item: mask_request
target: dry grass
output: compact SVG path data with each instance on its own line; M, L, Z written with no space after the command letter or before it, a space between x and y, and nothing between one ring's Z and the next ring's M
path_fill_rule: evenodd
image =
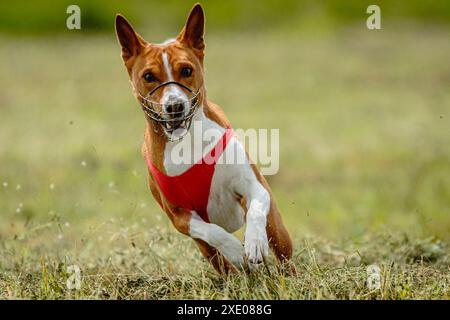
M381 234L360 243L342 244L338 245L314 238L306 238L296 241L296 254L292 261L297 270L297 275L293 275L272 263L255 273L249 274L244 273L223 277L217 274L201 256L192 241L166 228L156 228L150 229L140 226L125 230L119 223L110 223L104 229L117 231L107 239L98 239L94 231L69 246L67 243L45 247L41 245L27 249L24 244L32 239L15 239L3 243L3 271L0 278L0 298L14 299L19 298L46 299L146 299L450 299L450 282L448 246L434 239L410 239L406 236ZM381 288L370 290L367 285L368 277L367 266L377 264L381 271ZM67 273L67 267L75 264L81 268L81 288L69 290L66 283L72 273ZM58 223L52 223L47 231L58 231Z

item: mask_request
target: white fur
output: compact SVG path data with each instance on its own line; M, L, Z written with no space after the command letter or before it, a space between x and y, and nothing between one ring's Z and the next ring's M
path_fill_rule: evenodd
M163 51L162 55L162 59L165 72L167 77L167 81L173 81L174 79L172 74L172 70L171 66L169 62L169 58L167 52Z
M166 108L168 104L182 103L184 106L184 115L186 116L189 112L189 99L185 92L177 85L172 84L162 89L164 92L160 102L163 104L163 118L168 118L170 117L166 114L167 110ZM174 79L171 66L169 62L169 57L167 52L163 51L162 55L162 59L165 72L167 77L167 81L174 81ZM177 130L170 134L175 138L184 135L185 131L183 130Z
M245 235L245 254L250 263L262 262L264 257L268 255L268 243L266 231L267 216L270 205L270 197L267 191L257 179L248 161L243 147L236 137L232 137L222 155L218 160L212 180L207 210L209 215L210 223L199 222L200 217L195 213L190 223L190 237L202 239L231 259L233 263L241 260L234 258L243 254L242 245L235 245L237 239L231 234L243 226L244 220L244 212L239 201L239 196L245 196L247 205L247 225ZM212 129L216 129L220 134L211 142L202 140L202 145L196 145L193 138L188 140L191 144L193 160L189 163L174 163L172 151L181 143L186 143L185 138L180 141L167 143L164 153L164 167L168 176L176 176L186 171L214 147L225 130L215 122L206 117L201 106L195 117L189 133L192 137L195 133L196 128L204 131ZM230 163L224 160L232 157L242 159L242 163Z
M161 100L161 104L174 103L179 102L187 104L188 98L184 91L180 89L178 85L171 84L164 89L164 93ZM174 79L172 72L172 69L169 62L169 57L165 50L162 54L162 59L164 67L165 72L167 77L167 81L173 81ZM188 108L185 108L185 115L188 111Z
M165 41L160 44L161 45L167 45L175 42L177 40L174 38L168 38L170 39L166 39Z
M233 263L236 267L241 268L244 264L244 250L240 241L233 235L227 232L218 225L204 222L194 211L190 223L190 237L197 239L201 239L217 249L229 262Z

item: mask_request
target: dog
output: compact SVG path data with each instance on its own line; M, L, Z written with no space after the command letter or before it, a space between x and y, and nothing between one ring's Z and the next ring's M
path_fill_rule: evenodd
M139 35L122 15L117 14L115 22L116 35L121 47L121 56L128 73L134 95L144 112L146 123L142 153L148 167L148 181L151 193L178 231L194 239L201 252L219 273L225 273L248 269L256 269L265 262L271 248L280 264L287 262L292 256L292 243L268 184L258 168L252 163L241 143L234 134L230 124L221 108L207 99L203 66L205 46L204 36L205 20L203 8L197 3L190 11L185 25L177 37L160 44L149 43ZM173 153L198 129L203 133L210 130L220 133L211 141L200 141L201 152L193 151L193 160L188 163L182 163L173 160ZM230 164L220 160L233 151L245 160L241 163ZM242 227L246 223L243 245L233 233Z

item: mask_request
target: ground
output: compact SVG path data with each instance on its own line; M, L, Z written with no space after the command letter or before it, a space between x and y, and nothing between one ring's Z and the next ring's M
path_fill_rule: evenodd
M259 36L254 34L213 34L207 36L206 75L209 98L223 107L235 128L280 128L280 172L268 179L295 244L294 263L298 275L289 275L272 264L253 275L239 274L224 278L216 274L200 256L191 240L177 233L151 197L146 182L145 164L140 155L144 118L134 100L113 34L36 38L2 36L0 51L0 184L0 299L19 298L170 299L174 298L231 299L273 298L278 299L433 299L450 297L450 160L449 110L450 104L449 34L445 29L416 26L396 26L373 32L356 27L342 28L334 32L298 33L277 31ZM81 288L68 289L66 282L72 279L66 268L76 264L81 270ZM369 289L367 266L378 265L381 280L379 289ZM147 39L152 39L151 32L142 32Z

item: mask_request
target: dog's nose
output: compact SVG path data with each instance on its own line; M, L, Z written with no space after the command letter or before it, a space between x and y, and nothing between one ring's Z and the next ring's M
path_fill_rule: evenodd
M167 113L180 113L184 111L184 104L182 103L170 103L172 104L167 104L165 105L165 109Z

